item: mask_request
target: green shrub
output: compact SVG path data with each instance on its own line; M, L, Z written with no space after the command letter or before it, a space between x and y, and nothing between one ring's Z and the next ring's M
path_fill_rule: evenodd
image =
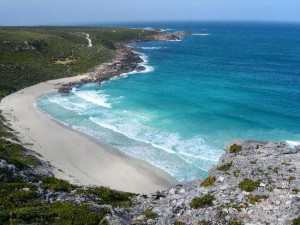
M45 177L41 179L43 180L42 181L41 188L45 189L49 189L54 191L58 191L69 192L75 188L76 188L76 186L71 184L67 181L55 178L56 177Z
M293 219L292 221L293 225L300 225L300 216L298 216L298 217Z
M211 225L211 222L209 221L201 221L200 220L199 225Z
M234 145L230 146L229 151L231 153L237 153L241 151L242 150L242 146L237 144L232 144Z
M240 170L234 170L233 173L235 177L239 177L238 176L240 172Z
M261 202L260 201L267 198L267 196L259 195L255 195L249 194L247 197L250 203L253 204L257 202Z
M244 180L239 183L239 188L245 191L250 192L254 191L257 187L258 188L261 182L260 180L254 181L250 179L246 178Z
M217 170L224 171L226 171L230 169L233 163L231 161L230 163L224 164L220 166L217 167Z
M242 223L237 221L230 221L232 222L228 222L227 225L242 225Z
M185 225L185 223L180 221L176 221L175 220L174 225Z
M153 219L157 218L157 215L153 212L151 208L147 208L144 212L145 215L147 219Z
M211 186L215 183L216 179L215 177L208 177L199 185L205 187Z
M104 209L96 212L88 210L87 206L81 205L73 205L72 203L64 202L55 202L57 203L48 204L42 207L36 207L18 208L11 210L9 214L5 211L0 213L0 221L4 224L10 224L9 221L12 220L16 222L13 224L53 224L58 225L71 224L78 225L85 224L98 225L103 218L111 212Z
M114 206L121 206L125 207L132 206L132 204L131 197L136 196L136 194L125 192L118 191L110 189L106 187L92 187L94 188L89 188L85 190L79 190L76 192L88 195L91 194L96 195L99 199L100 197L100 202L98 203L105 204L110 204Z
M38 165L40 161L34 156L28 154L28 152L22 145L14 143L1 139L0 140L0 159L4 159L5 160L9 163L13 164L20 169L23 169L30 166L34 166Z
M195 209L202 208L207 206L211 206L213 201L216 198L213 195L207 194L201 197L195 197L190 203L190 207Z

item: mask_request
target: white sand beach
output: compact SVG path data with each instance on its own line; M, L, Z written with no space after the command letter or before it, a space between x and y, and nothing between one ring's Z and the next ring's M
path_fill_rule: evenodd
M75 183L79 183L85 185L95 185L108 186L114 189L139 193L147 193L168 188L175 184L177 181L168 174L144 161L128 156L114 148L101 143L85 135L75 131L52 119L35 106L34 103L37 98L48 93L56 92L59 84L72 82L82 79L86 75L78 76L45 82L23 89L6 97L1 101L0 108L13 129L18 132L18 136L23 143L31 144L29 148L43 156L42 159L51 163L54 167L54 173L56 177L68 180Z

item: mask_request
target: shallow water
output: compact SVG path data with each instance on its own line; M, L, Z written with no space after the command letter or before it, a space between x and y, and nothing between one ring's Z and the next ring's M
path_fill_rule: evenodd
M151 26L168 29L191 31L193 35L185 37L179 42L154 42L133 44L137 51L142 53L146 61L147 71L143 73L132 73L106 82L102 85L89 84L74 89L70 95L50 94L37 100L37 106L56 119L77 130L83 132L118 148L125 153L144 160L166 171L182 182L206 176L208 169L214 165L222 153L222 149L225 143L234 139L252 139L282 141L294 144L300 141L300 24L232 23L179 23L167 24L159 23ZM133 24L132 27L148 27L148 24Z

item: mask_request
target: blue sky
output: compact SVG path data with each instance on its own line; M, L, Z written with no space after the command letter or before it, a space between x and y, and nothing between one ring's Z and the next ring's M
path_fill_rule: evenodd
M300 0L104 0L6 0L0 0L0 25L53 25L95 23L136 21L171 21L175 20L179 21L188 20L248 20L253 21L257 20L262 21L296 21L300 22Z

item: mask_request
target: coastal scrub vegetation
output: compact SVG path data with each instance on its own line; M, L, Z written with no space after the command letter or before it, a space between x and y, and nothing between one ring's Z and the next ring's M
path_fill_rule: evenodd
M294 225L300 225L300 216L297 216L299 217L295 218L292 220L293 224Z
M137 29L119 28L66 27L29 27L3 28L0 28L0 98L12 93L25 87L44 81L72 76L89 71L92 68L110 60L114 57L117 43L126 42L142 39L156 33L155 31L149 31ZM84 33L88 33L92 41L93 47L87 47L86 38Z
M252 192L253 191L259 187L261 182L260 180L254 181L250 179L246 178L244 180L239 183L239 188L243 190L248 192Z
M209 177L205 179L200 185L201 186L206 187L211 186L215 183L216 179L215 177Z
M237 153L241 151L242 150L242 146L237 144L234 144L230 146L229 151L231 153Z
M195 197L190 203L190 207L194 209L202 208L204 207L211 206L213 201L215 198L214 196L209 194L206 194L201 197Z
M147 210L146 208L144 212L147 219L153 219L157 218L157 215L153 212L151 208L147 208Z
M227 163L217 167L217 170L224 171L226 171L230 169L233 163L234 162L229 162L231 163Z

